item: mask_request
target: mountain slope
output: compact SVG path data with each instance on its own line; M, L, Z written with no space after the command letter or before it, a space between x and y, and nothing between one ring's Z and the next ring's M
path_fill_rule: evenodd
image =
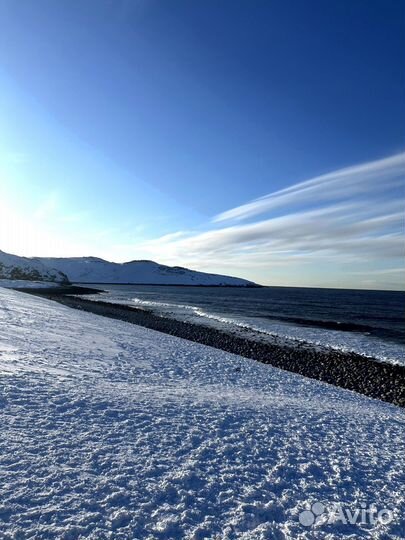
M180 267L170 267L151 261L132 261L124 263L115 263L94 257L79 257L77 258L36 258L36 260L67 275L71 282L84 283L120 283L173 285L238 286L254 286L254 283L240 278L211 274L195 271Z
M69 281L67 277L63 272L49 267L44 263L38 259L34 259L8 254L0 250L0 279L26 280L37 281L47 281L65 283Z

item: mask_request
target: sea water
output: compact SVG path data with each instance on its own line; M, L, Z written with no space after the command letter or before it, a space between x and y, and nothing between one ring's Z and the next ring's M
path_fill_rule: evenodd
M195 323L207 325L238 334L249 332L250 337L254 335L261 339L272 341L287 340L290 344L306 342L318 347L328 347L355 352L382 360L405 365L405 292L278 287L248 288L175 286L121 285L101 285L105 292L94 297L95 299L130 305L164 316Z

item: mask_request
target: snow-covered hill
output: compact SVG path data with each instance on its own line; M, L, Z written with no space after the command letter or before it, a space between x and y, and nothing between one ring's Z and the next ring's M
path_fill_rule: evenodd
M0 288L0 466L1 470L0 539L175 540L209 539L226 540L403 539L405 530L403 457L405 436L405 421L402 409L228 353L137 326L65 307L48 300ZM393 513L390 520L361 523L365 506ZM343 522L348 512L355 520ZM335 514L334 505L342 510L342 515Z
M71 282L82 283L117 283L174 285L253 286L252 282L239 278L195 271L180 267L170 267L151 261L134 261L123 263L115 263L94 257L80 257L76 258L41 258L35 259L50 267L57 269L66 274Z
M0 250L0 279L23 280L57 282L67 282L68 278L62 271L51 268L40 260L8 254Z
M94 257L56 258L47 258L39 257L29 258L8 254L0 250L0 279L61 282L94 283L184 285L229 286L256 286L253 282L239 278L195 271L180 267L170 267L151 261L132 261L124 263L115 263Z

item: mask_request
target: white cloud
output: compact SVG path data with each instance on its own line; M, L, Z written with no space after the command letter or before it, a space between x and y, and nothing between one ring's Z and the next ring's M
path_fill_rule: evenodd
M172 233L143 244L140 248L151 257L170 264L189 265L214 271L220 268L246 269L245 277L283 266L290 272L299 272L303 265L315 271L318 264L328 263L336 269L338 265L376 263L383 261L392 261L392 267L404 262L404 211L405 153L380 160L336 171L292 186L220 214L209 224L204 232ZM239 221L265 213L265 219L244 223ZM226 220L236 220L240 223L217 227ZM267 213L277 208L278 213L273 217Z
M242 220L281 207L290 207L297 204L319 203L334 200L347 200L353 197L368 197L382 194L386 191L403 185L405 166L405 152L383 159L342 169L296 184L285 189L274 192L243 205L224 212L215 217L212 221L219 222L230 220Z

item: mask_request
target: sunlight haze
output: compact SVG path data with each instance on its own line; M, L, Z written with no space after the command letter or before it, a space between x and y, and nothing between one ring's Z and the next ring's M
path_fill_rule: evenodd
M50 257L95 256L118 262L143 258L199 270L234 275L268 285L379 289L404 289L405 77L404 3L389 1L373 9L374 2L297 2L228 2L88 1L74 5L67 1L20 2L1 0L0 9L0 249L17 255Z

